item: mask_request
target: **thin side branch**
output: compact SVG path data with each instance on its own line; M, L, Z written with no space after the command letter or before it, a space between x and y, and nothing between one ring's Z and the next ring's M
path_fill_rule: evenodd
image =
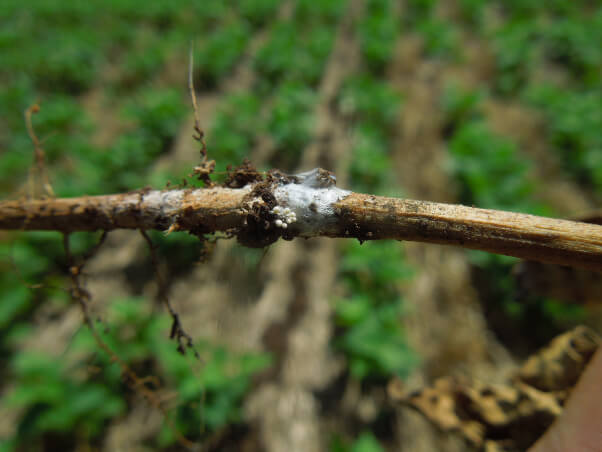
M194 131L196 135L193 134L193 138L200 143L201 147L200 152L202 161L207 161L207 150L204 138L204 133L200 125L200 119L198 111L198 107L196 94L194 86L194 60L193 43L191 40L189 52L189 61L188 84L194 115Z
M157 388L156 378L151 376L142 378L122 359L115 352L102 337L97 329L89 309L90 294L81 284L80 278L86 261L96 253L104 243L108 233L104 231L99 241L84 257L81 263L77 264L71 252L69 234L64 232L63 239L63 245L68 263L71 280L70 296L73 301L79 304L84 320L98 347L104 351L111 361L119 366L125 381L133 391L143 396L150 405L161 411L169 428L174 434L179 444L188 450L196 450L194 443L182 435L176 428L172 418L163 403L157 389L153 389L146 383L154 381Z
M237 189L219 187L192 190L142 191L115 195L59 199L0 202L0 229L77 231L110 230L119 228L132 229L185 230L197 235L224 231L236 236L244 245L260 247L268 245L279 238L290 239L297 237L333 237L356 238L360 240L394 239L453 245L537 261L602 271L602 226L593 224L509 212L430 202L383 197L349 192L334 187L332 175L324 170L317 170L295 176L278 176ZM283 217L283 209L290 213Z
M30 180L32 184L32 197L35 196L36 189L35 191L36 176L40 178L41 186L45 195L51 197L55 197L47 172L45 162L45 154L42 145L35 132L32 121L32 115L37 114L40 110L39 104L35 104L26 109L24 114L27 130L34 147L34 165L31 169L30 174Z
M187 348L191 349L195 357L200 361L200 355L194 346L192 337L185 331L181 323L179 315L172 306L168 297L166 282L159 268L159 260L156 252L156 248L151 239L144 229L139 231L146 242L148 246L158 286L158 297L167 310L172 319L172 323L170 335L170 339L175 339L178 343L178 352L184 355Z

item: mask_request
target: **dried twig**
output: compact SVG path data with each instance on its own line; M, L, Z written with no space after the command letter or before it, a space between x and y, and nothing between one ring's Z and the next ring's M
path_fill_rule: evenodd
M14 201L0 202L0 229L77 231L127 229L185 230L198 235L220 231L236 234L243 244L260 247L268 245L279 238L310 237L322 236L356 238L360 240L394 239L454 245L543 262L602 271L602 226L598 225L517 213L422 201L382 197L343 191L331 186L320 187L315 180L310 184L300 176L272 177L270 181L256 182L237 189L216 187L196 190L144 191L114 195L65 199ZM275 206L287 207L296 214L297 221L284 228L278 226L277 216L273 210Z
M132 390L143 396L150 405L161 411L168 426L175 436L179 444L189 450L195 450L195 444L183 436L176 428L167 410L163 405L160 395L154 390L149 388L146 383L155 380L154 377L140 377L132 370L130 366L117 355L102 338L97 329L89 310L90 293L82 287L80 277L86 261L94 255L103 244L107 235L105 231L96 245L86 253L81 263L76 264L70 248L69 232L63 235L63 245L68 265L71 282L70 295L72 300L80 306L85 323L88 327L98 347L106 353L110 360L118 365L126 382Z
M189 61L188 84L194 115L194 132L192 136L195 141L199 142L200 146L201 163L193 168L193 174L207 186L211 188L214 184L211 180L210 175L214 172L216 163L215 160L208 160L207 155L207 148L204 136L204 132L201 127L196 94L194 86L194 82L193 71L194 67L193 54L193 43L191 40L189 55Z
M191 349L195 357L200 360L200 356L193 344L193 339L183 328L178 314L173 308L169 300L167 293L167 286L159 268L159 262L155 246L145 230L140 229L140 233L145 240L148 246L158 286L158 297L169 313L172 319L172 323L170 335L171 339L176 339L178 343L177 351L184 355L186 348Z
M46 196L53 197L55 196L54 192L50 183L45 164L45 154L40 141L35 133L32 122L32 115L37 113L41 110L37 103L27 108L24 114L27 130L31 140L34 145L34 164L30 171L30 181L32 185L31 193L31 197L35 199L36 195L35 184L36 176L35 172L37 171L37 175L41 180L43 191Z
M189 62L188 83L193 109L195 122L194 125L194 130L193 139L201 144L200 154L201 154L202 161L206 161L207 157L207 151L206 144L204 140L204 132L200 126L200 117L199 117L197 101L194 85L193 75L194 69L193 42L191 41L189 53Z

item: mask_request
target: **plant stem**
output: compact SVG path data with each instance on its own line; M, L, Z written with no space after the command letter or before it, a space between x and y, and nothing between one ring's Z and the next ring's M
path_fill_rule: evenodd
M310 189L299 183L259 182L240 189L216 188L160 191L148 190L113 195L67 198L0 202L0 229L25 230L56 230L62 232L125 229L185 230L198 235L224 231L237 235L242 243L252 246L266 246L281 237L287 239L318 236L354 238L362 240L394 239L453 245L537 261L602 271L602 226L593 224L456 205L385 197L347 192L333 187ZM275 226L276 216L271 211L275 205L289 206L300 220L285 230ZM303 187L309 191L306 198L311 202L306 206L297 204L297 197L289 199L282 193L287 186ZM330 200L329 209L323 209L323 199ZM336 196L328 195L329 190L338 190ZM253 234L253 241L247 240L249 234ZM313 200L317 200L318 210Z

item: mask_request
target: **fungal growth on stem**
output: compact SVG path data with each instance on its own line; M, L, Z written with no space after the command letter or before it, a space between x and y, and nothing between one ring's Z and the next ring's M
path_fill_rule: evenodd
M278 204L275 208L285 216L286 224L294 223L293 228L296 235L306 237L319 235L328 232L337 221L335 213L334 204L348 196L351 192L335 187L336 179L334 174L321 168L316 168L310 171L298 174L291 177L292 182L288 183L277 184L273 189L273 193Z
M291 240L297 237L332 237L355 238L361 241L391 239L453 245L547 263L566 265L602 271L602 226L594 224L495 210L417 200L392 198L351 192L336 187L334 174L320 168L295 175L286 175L276 169L262 174L247 164L233 172L226 184L202 189L144 190L112 195L69 198L38 199L0 202L0 229L55 230L62 232L125 229L185 231L200 237L220 231L237 238L241 244L251 247L265 247L280 239Z
M312 237L335 234L337 222L336 210L334 204L348 196L351 192L337 188L334 174L321 168L316 168L312 170L294 175L287 175L277 171L269 172L266 180L253 185L246 208L248 214L237 234L238 239L242 244L253 247L261 247L269 245L281 237L288 241L296 237Z

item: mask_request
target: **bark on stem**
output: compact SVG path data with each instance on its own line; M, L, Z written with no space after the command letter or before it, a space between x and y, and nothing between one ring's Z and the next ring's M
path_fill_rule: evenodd
M541 262L585 268L602 272L602 226L593 224L549 218L525 214L422 201L386 198L361 194L353 194L336 204L348 224L358 224L360 238L379 239L389 238L432 243L454 245Z
M151 229L166 230L176 223L179 229L207 233L241 227L246 214L243 208L243 198L250 192L248 188L238 189L216 188L214 189L180 190L159 191L155 190L144 190L122 194L53 199L0 202L0 229L41 230L55 230L64 232L124 229ZM207 231L199 231L202 226Z
M302 177L294 183L280 182L262 182L239 189L221 188L161 191L151 190L114 195L73 198L0 202L0 229L76 231L109 230L121 228L132 229L184 230L197 234L225 231L235 233L245 245L264 246L282 237L286 239L321 236L356 238L360 240L394 239L454 245L537 261L602 271L602 226L517 213L422 201L391 198L347 192L326 184L303 185ZM277 205L290 207L299 218L286 229L275 226L277 217L272 210ZM299 201L298 190L307 191Z

